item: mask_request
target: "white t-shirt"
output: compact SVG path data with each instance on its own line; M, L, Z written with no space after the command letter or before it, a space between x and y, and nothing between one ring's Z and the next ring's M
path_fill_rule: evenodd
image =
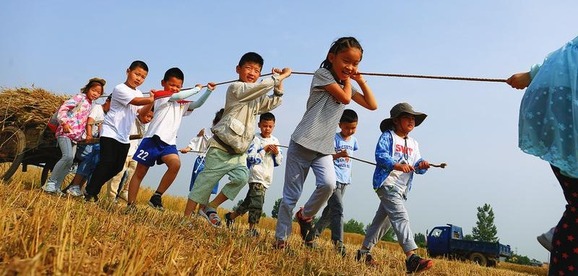
M129 137L131 128L136 118L139 107L128 103L137 97L144 97L141 91L137 89L132 89L123 83L116 86L113 91L110 109L104 117L103 129L101 137L108 137L116 140L121 143L127 144L130 142Z
M280 165L283 159L282 153L280 148L278 154L274 155L265 151L264 147L271 144L275 145L279 145L279 141L276 137L272 136L268 138L263 138L260 134L256 134L247 152L247 162L250 171L248 183L261 183L267 190L270 186L273 179L273 171L274 167Z
M191 102L189 101L170 101L170 97L155 99L154 108L154 115L152 121L148 124L148 129L145 135L146 138L156 135L164 142L170 145L176 145L176 141L177 133L181 123L183 115L184 117L192 113L188 108Z
M403 138L392 132L393 144L392 146L393 150L392 154L393 160L397 163L405 163L413 166L421 157L418 142L411 137ZM401 194L405 196L409 187L408 184L412 175L411 173L405 173L402 171L392 170L388 176L384 181L384 186L394 186Z
M209 147L209 141L212 137L212 135L208 135L206 131L205 131L203 135L204 136L196 136L191 139L187 147L191 148L191 151L195 152L198 156L205 157Z
M145 132L148 125L149 124L143 124L137 119L135 119L130 132L131 135L137 135L141 134ZM132 158L132 157L136 151L142 139L134 139L130 140L130 145L129 150L127 156L127 158Z
M93 119L94 123L92 127L92 137L95 138L100 137L100 134L101 126L103 122L105 113L104 112L102 108L102 105L93 105L91 109L90 113L88 117ZM87 138L86 137L86 132L84 132L82 136L83 139Z

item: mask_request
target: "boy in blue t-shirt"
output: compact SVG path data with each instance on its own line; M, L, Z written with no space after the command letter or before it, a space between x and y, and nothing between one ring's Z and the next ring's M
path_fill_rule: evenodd
M353 152L358 150L357 138L352 135L355 134L358 122L358 116L356 112L350 109L345 109L339 123L339 127L342 131L335 133L334 144L336 153L333 155L333 159L336 176L336 188L327 203L319 220L305 238L305 245L310 246L314 246L314 239L321 234L325 227L330 226L331 232L331 238L336 250L343 256L347 255L343 242L343 196L346 188L351 182L351 172L352 162L349 157Z

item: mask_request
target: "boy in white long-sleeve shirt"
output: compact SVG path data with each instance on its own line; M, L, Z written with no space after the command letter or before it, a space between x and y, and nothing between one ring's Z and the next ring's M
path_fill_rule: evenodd
M249 212L249 227L248 234L251 236L259 236L258 231L254 228L259 222L262 212L265 194L266 191L272 182L273 174L273 169L281 164L282 160L282 154L278 146L279 142L277 138L271 135L275 126L275 117L271 112L261 114L258 125L262 133L255 136L248 150L247 163L250 171L249 178L249 190L245 198L235 211L227 213L225 216L227 227L231 226L235 218Z

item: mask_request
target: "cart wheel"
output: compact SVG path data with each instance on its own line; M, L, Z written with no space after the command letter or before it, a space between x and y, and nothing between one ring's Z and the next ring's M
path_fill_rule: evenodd
M6 127L0 131L0 180L4 181L8 181L18 169L22 161L24 154L24 150L26 145L25 136L23 132L19 129L13 126L8 126L10 127Z

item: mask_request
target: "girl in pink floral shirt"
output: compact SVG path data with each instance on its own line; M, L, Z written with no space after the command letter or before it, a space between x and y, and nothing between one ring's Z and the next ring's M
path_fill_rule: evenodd
M56 163L49 178L43 188L44 191L50 193L61 193L60 189L62 182L72 165L75 154L77 142L83 139L83 135L85 131L88 116L92 107L92 102L103 94L106 80L98 78L92 78L81 91L81 93L65 101L60 107L58 111L58 119L60 123L56 131L56 136L59 148L61 149L62 155L61 159Z

